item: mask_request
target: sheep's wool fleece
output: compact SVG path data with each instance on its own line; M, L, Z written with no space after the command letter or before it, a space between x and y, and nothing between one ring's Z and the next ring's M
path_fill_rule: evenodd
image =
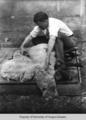
M47 44L40 44L38 45L37 45L27 49L27 51L29 55L29 57L22 55L21 56L20 50L18 50L14 53L13 58L14 59L4 61L1 66L1 72L0 70L1 77L7 80L13 80L23 82L23 81L31 79L34 75L35 68L38 67L43 68L45 64L45 61L47 53L46 52L47 48Z

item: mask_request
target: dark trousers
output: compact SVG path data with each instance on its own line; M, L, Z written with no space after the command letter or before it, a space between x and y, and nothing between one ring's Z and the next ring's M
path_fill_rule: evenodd
M55 44L55 48L53 49L55 49L56 59L58 61L64 62L64 56L65 52L64 54L65 51L75 47L76 45L75 37L73 35L71 36L66 36L66 35L61 33L60 35L59 33L59 36L56 40Z

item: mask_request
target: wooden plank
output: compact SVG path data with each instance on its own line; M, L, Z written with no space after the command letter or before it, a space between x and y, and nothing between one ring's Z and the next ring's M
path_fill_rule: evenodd
M31 85L25 84L27 85L23 84L5 84L1 85L0 83L0 95L6 95L10 94L23 95L27 95L34 94L35 95L36 94L41 95L41 91L39 89L36 85Z
M81 95L81 84L79 83L77 84L71 84L59 85L61 84L57 85L57 88L59 95L63 96L67 95L65 96L74 96Z
M32 94L37 95L41 95L41 92L39 88L37 87L36 83L12 83L8 84L10 83L7 83L3 84L5 83L0 83L0 95L4 95L5 94L6 95L11 94L24 95L28 95ZM80 95L81 93L81 84L79 83L75 84L57 84L57 88L59 95L65 95L74 96L72 95L76 96L74 95Z

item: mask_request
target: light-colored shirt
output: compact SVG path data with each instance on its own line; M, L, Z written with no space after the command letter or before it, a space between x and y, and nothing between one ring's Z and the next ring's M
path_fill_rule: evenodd
M68 36L71 36L73 33L70 29L65 23L58 19L54 18L49 18L49 27L48 25L49 36L53 36L58 37L58 33L59 31L63 33ZM30 35L34 38L38 36L46 35L47 33L47 29L43 30L40 28L38 27L40 26L35 26L31 32L30 31Z

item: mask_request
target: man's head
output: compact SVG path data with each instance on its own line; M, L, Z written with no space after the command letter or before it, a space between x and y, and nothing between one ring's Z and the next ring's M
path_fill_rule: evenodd
M33 19L36 24L42 29L46 29L48 26L48 15L46 13L42 12L39 12L35 14Z

